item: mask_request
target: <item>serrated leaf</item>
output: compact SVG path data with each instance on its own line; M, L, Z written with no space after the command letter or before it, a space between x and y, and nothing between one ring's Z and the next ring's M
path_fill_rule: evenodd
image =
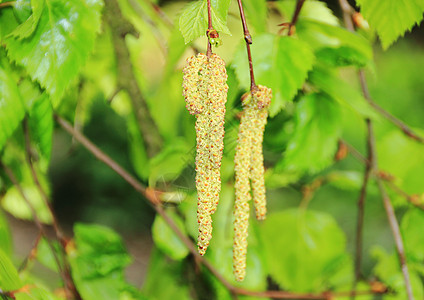
M249 27L252 26L254 30L257 34L261 33L266 32L267 18L267 0L244 0L243 3L244 10L246 14Z
M314 292L326 290L324 283L328 279L347 262L345 249L346 245L346 238L343 232L332 217L326 214L314 211L306 211L295 209L292 209L281 212L273 213L268 216L266 221L260 229L261 235L263 237L264 249L268 259L268 269L273 279L287 290L301 292L314 291Z
M28 19L13 30L9 35L18 39L21 40L30 36L35 30L37 26L41 16L43 9L45 3L44 0L31 0L31 4L32 14L30 15ZM13 9L17 10L16 5Z
M158 248L170 257L175 260L180 260L187 256L189 252L188 248L186 246L169 226L163 219L161 216L157 215L153 224L152 229L152 236L155 243ZM174 213L168 210L168 214L174 221L177 225L180 230L185 233L184 224L180 217Z
M357 0L361 12L372 28L376 30L382 42L383 49L387 49L392 44L400 37L404 35L406 31L410 31L414 25L419 23L423 19L424 5L424 0L387 0L383 1L375 0Z
M206 31L208 27L208 21L207 0L199 0L195 2L188 5L185 9L179 20L179 27L182 34L184 38L186 44L190 42L196 38L206 34ZM226 0L216 0L211 2L211 15L213 28L215 29L220 33L231 34L226 24L226 11L228 11L228 5L225 4L230 1ZM224 4L221 8L220 6L221 1ZM214 5L219 5L218 7ZM225 5L227 8L225 10Z
M12 262L6 254L1 248L0 250L0 289L3 291L10 291L19 289L22 285L22 283L18 275L17 271Z
M317 67L309 74L309 81L323 92L329 95L341 105L362 117L378 120L379 116L368 103L359 91L347 83L340 79L333 73L321 67Z
M326 3L322 1L309 0L305 1L300 12L299 17L299 22L302 22L304 20L313 20L326 23L335 26L339 25L339 21L337 17L333 14L332 10L327 7ZM294 13L297 1L293 0L286 0L277 2L277 7L283 14L287 20L290 20Z
M277 170L284 169L290 171L316 172L328 166L332 161L337 148L337 144L341 131L341 111L339 106L334 100L323 94L309 94L301 99L297 106L295 117L296 128L294 133L288 144L283 160L277 166Z
M42 156L49 162L51 154L52 149L53 127L54 127L53 120L53 110L50 101L47 94L43 93L35 102L29 114L29 124L31 133L31 137L38 147Z
M18 126L24 117L25 111L24 105L15 80L12 76L10 66L5 56L5 52L0 48L0 150L3 148L7 140Z
M314 54L308 45L301 41L292 37L280 37L269 34L264 34L256 37L251 49L256 81L259 84L265 85L272 88L273 94L270 110L270 115L274 116L283 108L286 102L292 100L307 78L308 72L312 69L314 61ZM250 87L249 68L244 42L239 45L235 55L232 65L239 80L241 87L246 90Z
M46 0L38 25L32 35L22 40L11 36L6 38L5 42L9 57L25 68L33 80L37 80L49 93L54 104L56 106L67 88L73 81L84 64L93 47L96 33L100 30L100 11L103 3L99 0L78 0L72 1Z

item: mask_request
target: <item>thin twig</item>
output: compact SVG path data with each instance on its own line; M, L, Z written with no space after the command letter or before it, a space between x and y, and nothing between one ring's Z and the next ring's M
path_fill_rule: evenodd
M159 192L147 188L125 170L116 162L103 152L81 133L75 130L73 126L56 114L55 119L61 127L77 140L83 146L97 158L116 172L136 190L145 197L155 210L164 220L181 240L198 262L202 263L231 293L239 295L247 295L259 297L282 299L330 299L331 296L344 295L350 295L351 291L339 293L326 292L319 294L310 294L294 293L282 291L269 291L261 292L248 290L236 287L229 282L212 264L199 254L191 239L183 233L165 211L161 204L161 202L158 198ZM369 291L365 291L356 293L375 294L375 292Z
M132 104L138 127L142 137L148 156L152 157L160 151L163 142L159 130L150 113L148 107L146 100L143 95L138 84L133 68L130 57L130 53L125 40L126 34L132 34L138 37L138 33L130 22L127 21L123 16L117 0L106 0L104 17L105 21L110 27L113 45L115 51L117 70L117 89L122 89L127 91Z
M250 81L251 79L250 88L251 92L255 91L257 88L255 81L253 68L253 64L250 45L253 43L252 38L250 32L249 32L246 20L243 7L242 2L241 0L238 0L238 4L243 28L245 43L246 41L246 46L248 58L250 74Z
M41 184L34 166L32 159L31 150L30 135L27 118L25 118L23 122L23 127L25 143L25 155L27 163L30 168L32 178L36 187L40 194L44 204L48 209L52 220L52 224L56 239L59 244L59 248L61 253L61 257L63 262L62 271L66 286L76 299L81 299L81 298L73 280L70 269L67 259L66 254L66 240L64 234L60 228L59 223L55 214L49 198L47 194ZM56 253L55 249L51 246L51 250L53 255L57 254ZM57 259L58 263L61 260Z
M34 242L32 247L30 251L21 264L18 269L19 273L26 269L27 266L29 262L33 260L36 257L37 251L38 246L43 236L43 234L40 230L39 233L35 241Z
M211 12L211 1L209 0L207 0L207 4L208 20L207 40L207 56L208 58L211 56L212 52L212 47L209 36L209 33L213 30Z
M292 19L290 23L288 25L288 35L290 36L294 34L295 32L295 26L297 22L301 9L302 8L305 1L306 0L297 0L296 5L295 11L292 17Z
M58 269L64 283L65 287L66 295L67 299L72 299L74 295L78 300L82 299L76 291L71 290L67 284L68 280L63 270L62 265L55 251L53 246L48 238L44 227L35 210L33 206L25 194L23 189L13 172L9 167L5 165L0 160L0 168L2 168L12 183L17 189L23 199L29 208L34 221L42 236L46 238L46 241L51 251L57 265Z
M16 1L10 1L8 2L0 3L0 9L3 8L13 6L15 5Z

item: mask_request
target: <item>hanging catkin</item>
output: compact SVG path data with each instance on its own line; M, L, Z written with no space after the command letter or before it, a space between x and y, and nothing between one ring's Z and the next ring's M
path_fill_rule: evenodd
M215 211L218 203L221 186L220 170L223 148L225 105L227 98L228 87L226 83L227 77L225 66L225 62L216 54L212 54L209 58L203 52L189 58L183 72L183 93L186 103L186 107L190 113L196 116L196 137L197 142L196 165L196 185L198 197L198 208L197 212L199 228L198 243L199 254L204 255L209 244L212 234L212 221L211 216Z
M257 90L244 96L242 102L244 107L239 129L238 140L235 157L235 205L234 214L235 218L234 223L233 264L235 279L240 282L244 279L246 272L246 261L249 214L249 202L252 198L250 192L250 184L252 187L253 197L257 219L264 220L266 213L266 202L264 176L263 155L262 150L263 134L265 127L268 114L268 109L272 96L271 89L263 86L258 86Z

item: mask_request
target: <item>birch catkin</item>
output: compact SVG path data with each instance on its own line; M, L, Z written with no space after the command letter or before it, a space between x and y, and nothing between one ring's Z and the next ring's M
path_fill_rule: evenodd
M223 148L225 105L227 98L228 87L226 83L227 77L225 66L225 62L216 54L212 54L209 58L202 52L197 55L189 58L183 72L183 93L186 103L186 107L190 113L196 116L196 137L197 142L196 165L196 187L198 195L198 212L197 210L199 228L198 243L199 254L204 255L209 244L212 234L212 220L211 216L215 211L218 203L221 186L220 170L222 157Z
M252 186L252 190L255 209L257 219L264 220L266 213L266 201L264 177L263 155L262 150L263 134L267 120L268 113L268 109L272 96L271 89L263 86L258 86L256 91L243 97L242 102L244 107L239 129L238 142L235 157L235 206L234 213L235 217L234 226L233 263L234 274L237 281L243 281L246 273L247 238L248 234L249 208L249 202L252 198L250 192L250 185Z

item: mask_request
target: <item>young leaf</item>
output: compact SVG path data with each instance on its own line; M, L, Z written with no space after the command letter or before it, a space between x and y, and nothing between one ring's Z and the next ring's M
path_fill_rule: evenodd
M286 102L292 100L305 81L309 72L312 68L314 61L314 55L310 47L300 40L290 37L279 37L268 34L264 34L256 37L251 49L256 81L259 84L265 84L271 88L274 96L271 103L270 114L272 116L276 115L284 106ZM243 42L236 51L232 65L235 70L237 76L240 84L243 89L247 89L250 87L249 70L249 66Z
M313 20L325 23L336 26L340 25L337 17L333 14L332 10L328 8L325 2L313 0L309 0L305 1L300 12L299 17L299 22L306 20ZM297 1L293 0L286 0L277 2L277 6L282 13L286 20L290 20L294 13Z
M406 1L394 0L387 0L383 1L375 0L357 0L357 2L365 19L369 22L370 26L376 30L382 42L383 49L387 49L392 44L400 37L404 35L406 31L410 31L414 25L419 23L423 19L424 5L424 0L410 0Z
M270 214L266 221L260 229L261 235L263 239L265 253L267 256L269 272L273 279L279 284L288 290L300 292L313 291L321 291L327 289L322 283L333 275L332 274L341 268L346 261L347 254L345 251L346 243L346 239L345 235L336 222L330 215L314 211L304 211L296 209L291 209L281 212Z
M32 79L37 81L48 91L55 106L63 95L66 89L73 81L84 64L90 52L93 48L95 37L100 28L100 11L103 3L99 0L90 1L86 0L65 1L55 0L46 0L39 22L31 36L21 40L13 36L8 36L5 40L8 56L18 64L24 66Z
M13 30L10 34L12 36L20 40L21 40L30 36L35 30L37 26L41 16L45 2L45 0L31 0L31 5L32 13L28 19ZM14 8L16 12L16 5Z
M341 130L341 112L340 107L334 100L323 94L309 94L300 101L297 106L295 118L296 126L295 131L287 147L283 160L277 165L277 169L285 169L291 171L317 172L326 167L332 162L337 147L337 143Z
M180 239L164 220L161 216L157 215L153 224L152 229L152 233L153 239L157 247L170 257L175 260L180 260L187 256L189 252L188 248L184 245ZM174 220L182 232L185 232L184 223L178 215L174 213L169 213L170 217ZM168 213L170 212L168 209Z
M190 42L196 38L206 34L206 31L208 27L208 21L207 0L199 0L188 5L179 20L179 27L186 44ZM226 25L226 17L230 1L226 0L216 0L211 2L211 15L213 28L217 30L220 34L222 32L230 35L230 31Z
M8 139L23 119L25 113L25 109L15 80L12 76L10 66L5 56L5 52L0 48L0 150L2 149Z
M22 285L22 283L19 277L16 269L11 261L4 251L0 248L0 289L3 291L10 291L19 289Z

